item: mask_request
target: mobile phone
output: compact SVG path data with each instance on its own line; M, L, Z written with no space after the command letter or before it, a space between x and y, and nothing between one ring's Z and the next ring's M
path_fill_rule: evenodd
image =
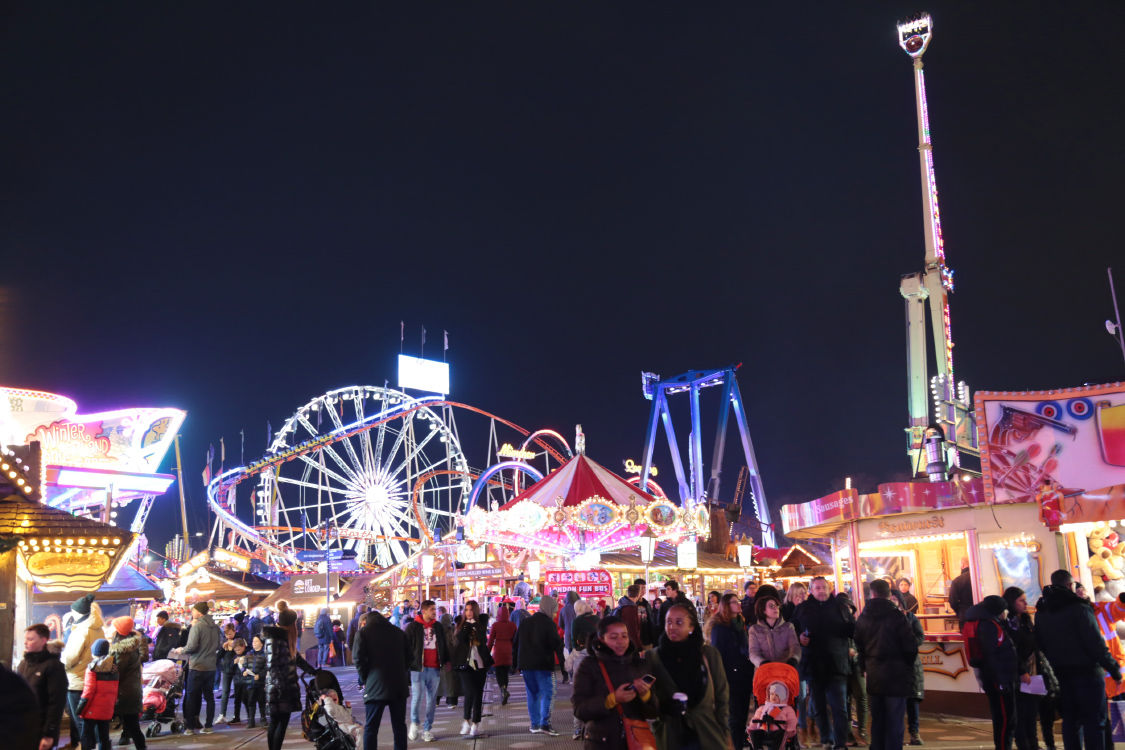
M645 675L640 678L645 684L650 686L654 684L656 680L655 676L651 675Z
M624 690L631 691L635 691L636 689L634 685L632 684L626 684L622 686Z

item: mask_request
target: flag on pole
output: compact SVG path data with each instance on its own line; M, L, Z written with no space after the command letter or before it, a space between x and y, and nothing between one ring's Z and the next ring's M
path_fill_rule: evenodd
M302 511L302 533L303 531L302 543L304 543L304 538L307 534L307 516L305 512L306 511Z
M202 473L202 477L203 483L205 487L210 485L211 479L211 468L209 464L205 468Z
M404 321L400 321L400 354L402 353L404 344Z
M269 421L267 421L267 451L272 443L272 427Z
M449 346L448 331L444 331L444 350L448 350Z
M421 357L424 358L424 348L426 337L426 329L422 325L421 340Z
M221 464L225 464L225 438L221 437L220 442L220 450Z
M245 464L244 453L245 455L245 438L244 429L240 430L241 442L241 447L240 464Z

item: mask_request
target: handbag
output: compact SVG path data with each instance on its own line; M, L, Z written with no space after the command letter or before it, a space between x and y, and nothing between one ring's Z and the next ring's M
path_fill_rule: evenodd
M626 717L622 706L617 704L616 708L623 724L624 733L629 750L656 750L655 738L647 721ZM611 696L615 692L614 688L604 664L599 660L599 665Z

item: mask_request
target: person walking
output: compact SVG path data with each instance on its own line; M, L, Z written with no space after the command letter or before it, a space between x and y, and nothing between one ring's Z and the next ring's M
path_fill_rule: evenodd
M1026 671L1019 662L1013 633L1008 630L1006 617L1007 603L1002 597L991 594L965 612L965 623L976 623L976 639L979 644L982 662L979 666L979 677L988 700L993 723L994 745L995 750L1011 750L1017 721L1016 693L1019 689L1019 681L1029 681Z
M807 680L822 744L827 744L831 739L832 747L838 750L845 747L850 724L846 707L846 682L849 671L849 643L854 634L855 624L849 605L832 595L825 579L819 576L812 579L810 586L812 596L795 609L794 618L799 642L802 648L801 670Z
M379 612L372 610L366 614L367 620L357 636L354 658L359 676L364 685L363 691L366 714L364 733L364 746L373 750L377 747L378 734L384 710L388 710L392 729L394 750L407 750L406 703L413 652L409 645L406 633L394 625Z
M871 716L871 747L875 750L900 750L903 746L903 726L906 710L906 703L912 687L915 660L918 652L918 644L913 631L905 615L891 598L891 585L885 579L876 579L870 584L871 598L856 621L854 638L859 668L864 675Z
M131 740L137 750L145 750L146 744L145 737L139 726L139 717L142 710L142 655L144 635L135 630L134 620L129 616L114 618L113 623L114 632L110 643L109 654L115 665L118 675L118 689L116 705L116 712L121 722L122 738L120 745L128 744L127 740Z
M192 609L192 624L188 634L187 643L181 651L188 656L188 673L183 710L186 727L184 735L192 735L199 726L198 717L205 700L206 706L206 721L201 730L202 734L212 734L215 708L214 681L218 655L221 645L222 633L209 614L209 605L205 602L198 602Z
M487 647L488 616L481 613L477 602L471 599L466 604L455 630L457 646L451 658L454 668L459 674L465 699L463 711L463 721L460 734L474 737L482 735L480 727L484 689L489 669L494 661Z
M84 687L86 668L93 659L92 644L103 637L102 629L104 624L100 607L95 601L95 594L87 594L74 602L70 608L77 615L61 655L61 660L67 672L68 683L67 702L67 712L70 723L71 743L76 747L82 742L83 722L76 709Z
M314 636L316 637L318 646L317 663L317 667L322 668L327 668L330 663L330 645L333 641L332 626L328 613L328 609L325 607L320 609L317 619L314 626Z
M749 658L749 644L746 626L741 613L741 603L736 593L722 594L717 607L710 619L709 642L721 655L729 692L729 719L732 739L736 750L740 750L747 743L746 730L750 714L750 704L753 697L753 676L754 664ZM777 602L772 599L760 599L759 601L771 603L777 611Z
M514 610L511 615L511 622L518 628L519 624L529 615L527 608L527 602L522 599L517 599Z
M269 721L267 727L267 750L280 750L292 713L302 711L303 703L297 673L298 669L309 675L315 674L315 670L299 653L297 626L298 616L297 611L287 608L279 613L276 625L264 625L262 631L265 660L265 695L269 710ZM396 750L405 750L405 744Z
M119 675L113 658L109 655L110 645L106 639L98 639L92 646L93 659L87 667L84 689L76 711L83 721L83 731L82 746L88 750L93 750L95 743L100 750L111 750L110 721L115 714L119 685Z
M158 628L155 635L152 660L167 659L170 651L179 645L181 630L180 624L169 619L168 611L162 610L157 613L155 618Z
M501 607L497 616L497 620L492 626L488 640L488 647L493 658L495 671L498 685L501 691L501 705L506 705L511 697L508 688L510 671L513 664L513 643L517 630L517 625L510 621L511 614L508 607Z
M914 659L911 691L907 698L906 717L911 746L920 746L924 744L920 734L920 705L924 698L924 679L925 675L920 652ZM925 640L925 634L923 626L914 613L907 610L907 603L901 589L891 591L900 608L904 613L914 635L916 642L920 648Z
M421 603L419 615L404 630L410 654L410 675L411 695L410 714L411 722L408 733L408 739L417 740L420 734L423 741L429 742L434 740L432 732L442 668L449 662L446 633L441 623L437 621L437 607L434 601L426 600ZM423 699L426 707L425 721L420 718Z
M1104 738L1107 711L1106 674L1120 687L1122 676L1120 667L1111 655L1094 616L1094 611L1090 603L1075 594L1073 577L1068 570L1058 570L1051 574L1051 581L1037 604L1034 622L1036 644L1050 664L1059 683L1059 691L1056 702L1061 717L1064 746L1065 750L1106 750Z
M664 610L664 632L657 647L646 652L645 658L650 674L656 678L654 686L658 715L652 725L658 750L728 750L731 746L729 711L729 690L721 656L715 648L704 643L696 608L692 604L674 603Z
M609 616L599 621L595 636L587 648L588 657L578 663L573 681L573 712L576 719L583 722L582 738L584 750L627 750L625 718L636 720L650 720L659 717L659 702L645 678L648 671L646 661L641 658L624 622L616 616Z
M551 596L541 596L539 604L539 610L525 619L519 624L513 646L515 661L523 677L526 689L531 733L542 733L554 736L560 734L552 728L551 718L556 688L554 672L558 665L564 665L563 645L553 618L558 609L558 602Z
M68 675L60 657L65 644L60 640L51 640L49 627L38 622L25 630L24 647L24 656L17 666L16 672L26 680L38 700L38 723L40 735L38 742L38 750L50 750L58 744L61 728L61 719L67 705Z

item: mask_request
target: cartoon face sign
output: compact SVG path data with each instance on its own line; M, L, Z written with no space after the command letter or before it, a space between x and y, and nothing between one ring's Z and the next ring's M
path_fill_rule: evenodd
M675 506L670 503L664 502L652 504L648 512L649 519L655 525L662 528L666 528L675 524L677 515Z
M616 514L614 509L607 504L598 502L600 503L591 503L583 506L579 513L579 518L583 524L592 527L603 527L609 525L615 520Z

